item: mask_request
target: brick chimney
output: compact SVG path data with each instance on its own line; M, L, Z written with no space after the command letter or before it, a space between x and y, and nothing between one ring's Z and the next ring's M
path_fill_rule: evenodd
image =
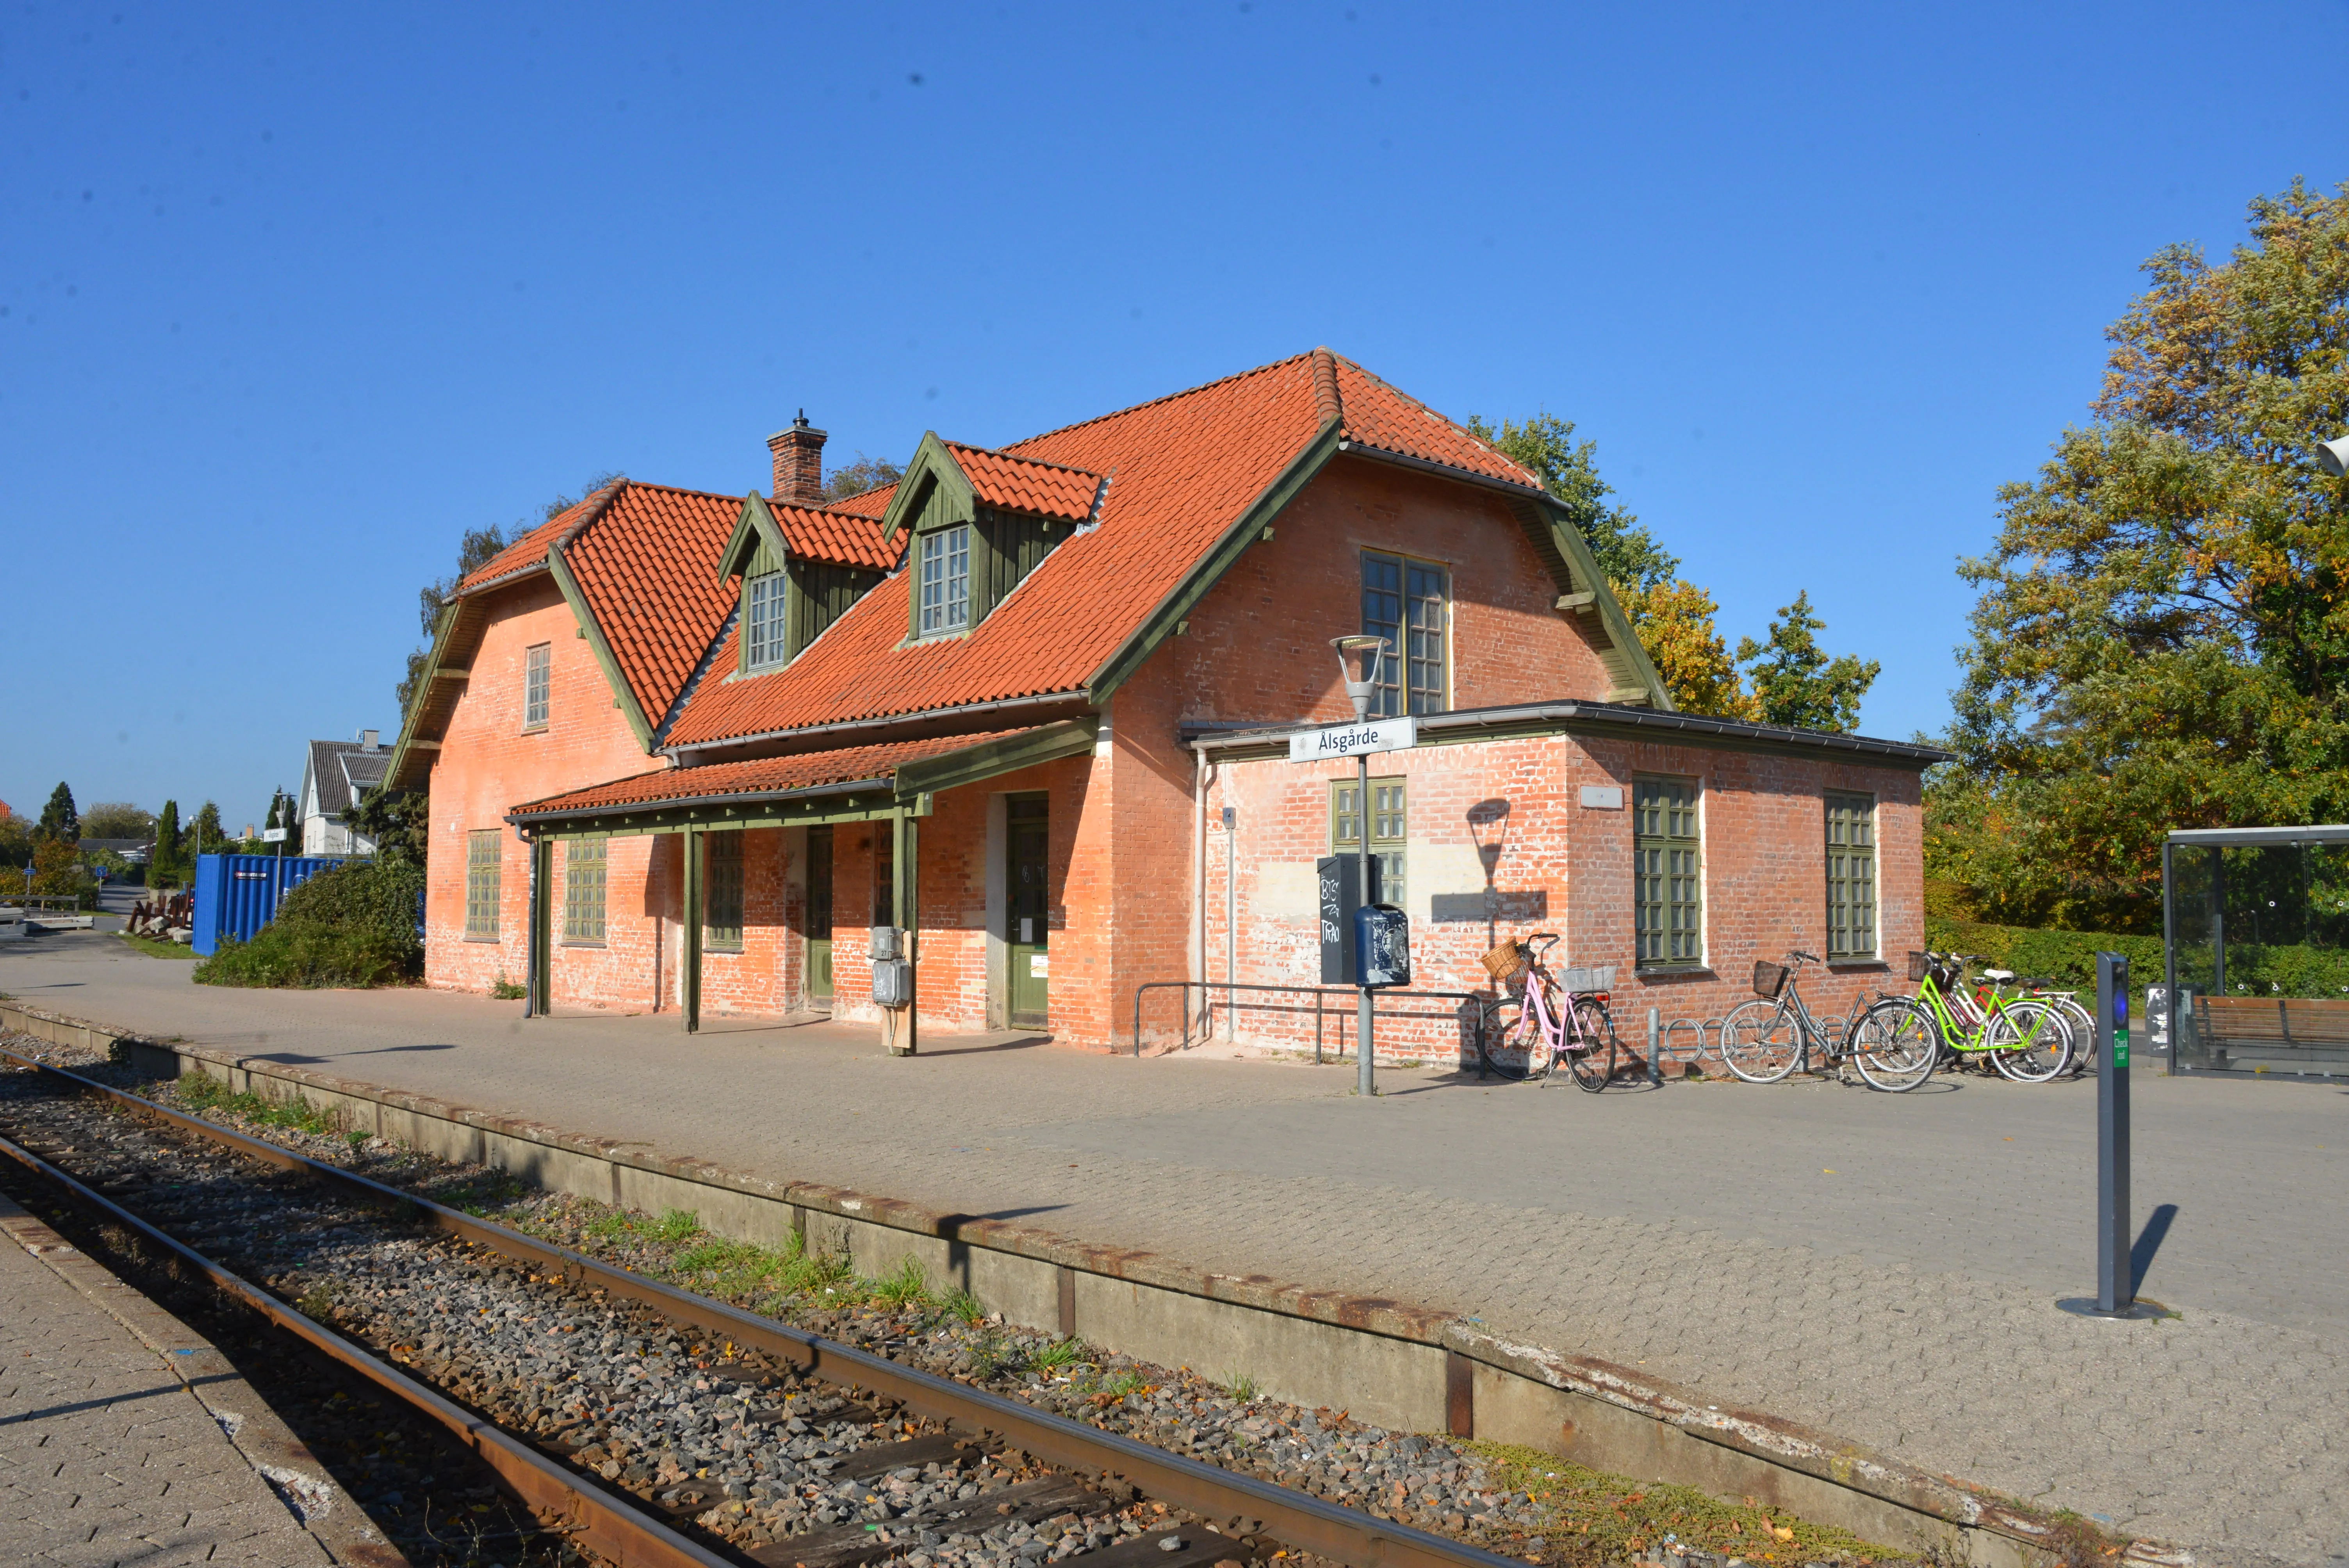
M776 502L808 507L823 505L822 451L827 438L826 431L812 428L802 408L791 427L769 438L773 470L773 499Z

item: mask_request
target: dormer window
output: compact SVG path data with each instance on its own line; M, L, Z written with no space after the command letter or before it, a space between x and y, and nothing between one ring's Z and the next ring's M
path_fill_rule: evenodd
M782 572L769 572L750 577L745 583L743 595L743 638L745 668L755 670L780 665L787 661L785 602L787 577Z
M926 636L966 630L970 621L970 526L966 523L921 533L919 537L918 590L919 634Z

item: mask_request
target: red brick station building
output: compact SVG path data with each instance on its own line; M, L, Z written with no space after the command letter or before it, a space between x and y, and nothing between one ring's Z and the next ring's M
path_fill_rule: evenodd
M1354 764L1290 764L1278 731L1352 719L1330 638L1368 631L1393 645L1374 712L1419 715L1417 748L1374 758L1370 829L1384 897L1409 913L1418 989L1490 990L1478 959L1500 934L1559 931L1558 962L1616 965L1615 1015L1718 1016L1745 995L1753 960L1803 947L1831 961L1806 994L1829 1012L1889 982L1883 957L1921 945L1920 770L1940 754L1920 747L1677 714L1577 532L1530 473L1345 357L1320 349L993 450L926 435L897 484L824 504L821 432L802 420L772 438L773 491L738 498L616 480L470 574L445 610L388 783L430 791L428 981L469 991L526 983L533 1010L798 1015L883 1022L872 996L869 927L905 928L916 999L911 1034L1021 1027L1092 1048L1133 1048L1136 987L1174 979L1309 986L1319 980L1315 860L1359 847ZM1381 1029L1381 1055L1456 1061L1469 1035L1438 1017ZM1299 1043L1312 1023L1270 993L1237 1015L1242 1037ZM1146 997L1144 1047L1180 1038L1178 992Z

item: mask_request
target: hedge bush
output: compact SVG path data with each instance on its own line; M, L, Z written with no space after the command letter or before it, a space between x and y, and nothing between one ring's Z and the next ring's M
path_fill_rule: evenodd
M1934 950L1988 954L1993 965L2007 968L2024 977L2047 977L2067 985L2093 986L2095 952L2113 951L2127 956L2137 985L2162 984L2164 946L2160 937L2029 928L1962 921L1929 914L1926 919L1926 940ZM2349 995L2349 952L2302 945L2230 944L2227 949L2227 988L2230 995L2263 995L2337 998Z
M362 987L400 984L421 975L422 950L415 927L422 875L419 869L404 862L358 862L321 872L285 895L274 920L248 943L227 942L192 973L198 983L255 987Z

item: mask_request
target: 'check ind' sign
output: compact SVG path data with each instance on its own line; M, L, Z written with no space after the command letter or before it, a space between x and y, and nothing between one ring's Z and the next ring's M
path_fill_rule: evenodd
M1290 762L1311 762L1413 748L1416 743L1416 717L1403 717L1291 733L1288 738Z

